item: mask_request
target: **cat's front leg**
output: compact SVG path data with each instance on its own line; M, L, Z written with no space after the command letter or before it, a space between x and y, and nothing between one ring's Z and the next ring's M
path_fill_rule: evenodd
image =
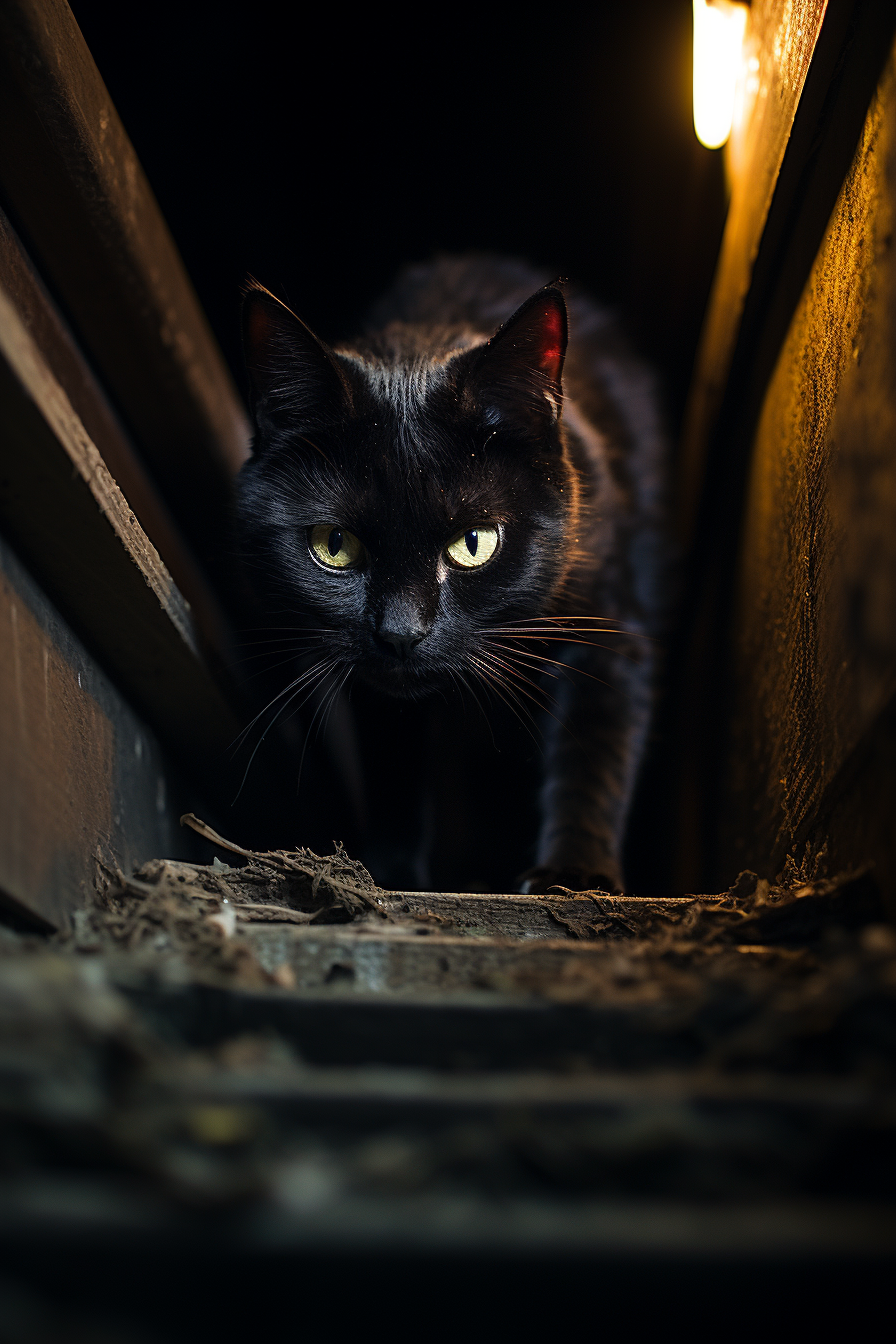
M569 670L555 686L545 743L545 771L541 797L541 822L535 867L523 876L523 890L539 894L556 885L577 890L623 890L622 843L637 775L644 749L652 699L652 655L639 641L627 640L612 651L575 649L564 662Z

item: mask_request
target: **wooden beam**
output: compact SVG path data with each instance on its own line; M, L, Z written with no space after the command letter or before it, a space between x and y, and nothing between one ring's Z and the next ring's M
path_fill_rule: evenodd
M731 149L732 201L699 354L682 448L679 512L689 565L674 704L670 713L678 765L679 861L674 886L683 889L734 880L738 860L720 842L721 776L731 710L731 639L737 557L744 523L744 501L757 422L774 367L854 153L892 40L896 11L886 0L831 0L823 7L810 0L760 0L751 7L756 83L754 102Z
M879 877L896 894L892 852L892 767L873 749L879 739L893 744L892 704L896 695L896 356L892 340L896 316L896 52L894 48L856 153L767 390L753 447L734 614L734 650L730 686L733 721L725 771L722 843L734 862L755 866L760 855L778 866L813 834L813 853L826 844L832 862L877 861ZM853 792L863 797L864 820L843 810L840 827L830 821Z
M150 188L68 5L62 0L10 0L0 8L0 185L13 218L38 266L62 302L95 367L113 393L132 434L184 530L203 559L215 553L230 477L247 456L250 432L246 415Z
M732 459L745 453L763 391L849 166L889 48L896 15L886 0L802 0L786 5L777 0L761 0L751 6L746 59L755 65L748 78L745 105L727 151L733 192L697 358L683 434L681 496L683 537L693 545L695 527L702 534L700 510L718 509L719 480L731 472ZM732 444L731 425L736 421L741 432Z
M178 853L186 860L200 855L195 842L177 822L186 800L194 798L150 729L141 721L33 581L11 549L0 539L0 892L1 915L42 927L64 926L74 910L84 904L100 867L120 866L125 871L159 853Z
M198 773L215 774L226 746L238 732L237 719L201 659L192 612L120 490L65 391L59 383L7 289L0 282L0 424L4 447L0 488L0 524L46 590L152 725Z
M205 579L133 445L6 218L0 210L0 291L7 296L53 377L57 381L145 533L160 554L175 583L189 605L192 623L205 657L218 665L225 659L226 622L213 591Z

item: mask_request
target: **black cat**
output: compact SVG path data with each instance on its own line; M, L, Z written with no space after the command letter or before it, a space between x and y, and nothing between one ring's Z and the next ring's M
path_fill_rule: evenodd
M561 289L516 262L474 256L410 268L377 307L368 333L331 349L265 289L253 283L245 296L244 333L257 433L254 456L238 478L238 521L262 626L281 631L288 672L269 715L308 705L301 730L303 816L361 852L383 885L504 890L522 879L525 890L622 888L621 843L650 718L663 587L663 445L650 378L622 345L610 317L581 297L570 300L571 339L567 350L567 307Z

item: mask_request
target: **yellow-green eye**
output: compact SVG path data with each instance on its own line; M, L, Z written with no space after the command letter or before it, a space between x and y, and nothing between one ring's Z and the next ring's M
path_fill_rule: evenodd
M342 569L357 565L363 554L363 547L358 538L344 528L330 524L321 524L310 528L310 546L315 558L328 567Z
M485 564L496 552L499 542L499 534L497 528L489 525L481 525L475 528L468 529L452 541L447 548L446 553L450 561L463 568L474 568Z

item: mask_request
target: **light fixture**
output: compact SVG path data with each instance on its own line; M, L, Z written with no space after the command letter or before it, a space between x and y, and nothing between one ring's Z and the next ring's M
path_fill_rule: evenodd
M701 143L711 150L723 146L731 133L738 79L741 72L743 42L749 6L729 0L693 0L694 35L693 58L693 110L695 131Z

